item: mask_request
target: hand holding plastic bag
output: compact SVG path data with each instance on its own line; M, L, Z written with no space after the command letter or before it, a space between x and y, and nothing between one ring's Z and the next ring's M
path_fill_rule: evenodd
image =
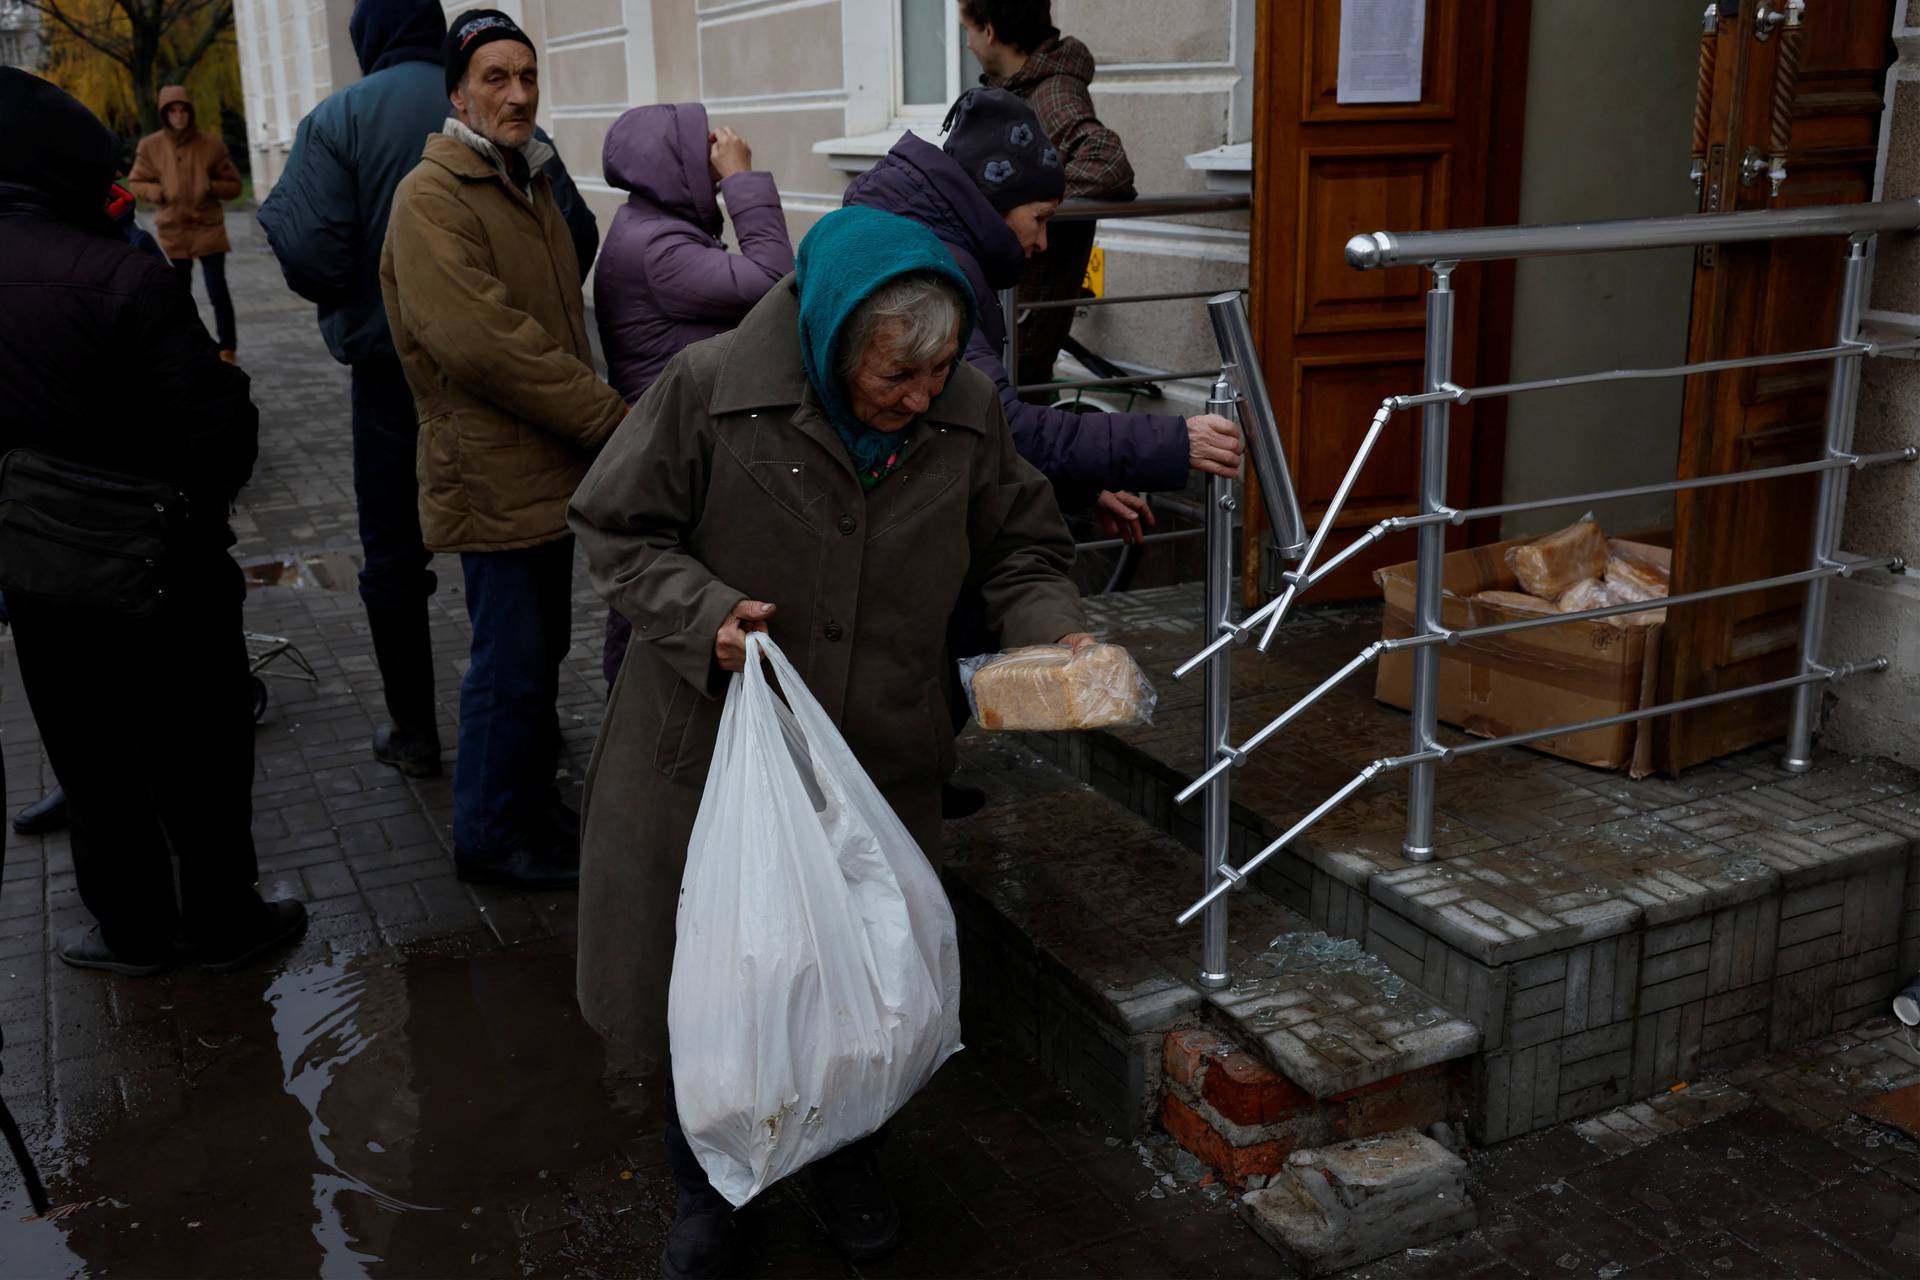
M732 678L682 882L668 1012L677 1111L688 1141L715 1188L738 1207L787 1174L879 1128L959 1047L960 971L955 923L937 875L790 663L766 634L748 636L746 670ZM771 665L786 703L769 684L764 665Z

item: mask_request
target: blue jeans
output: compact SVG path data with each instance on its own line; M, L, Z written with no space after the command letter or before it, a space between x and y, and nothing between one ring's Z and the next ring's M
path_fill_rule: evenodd
M462 685L454 797L455 847L468 854L504 854L520 848L545 849L555 840L549 810L558 742L556 714L559 668L570 644L572 536L531 548L496 552L466 552L461 557L472 636L469 668Z

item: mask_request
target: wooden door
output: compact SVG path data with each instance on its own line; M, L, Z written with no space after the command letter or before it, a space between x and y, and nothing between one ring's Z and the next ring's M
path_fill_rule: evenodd
M1356 233L1504 224L1516 221L1530 0L1427 0L1420 102L1342 106L1336 99L1341 0L1263 0L1257 15L1252 310L1266 378L1309 529L1318 524L1383 396L1420 391L1427 273L1416 266L1360 273L1344 263L1344 245ZM1503 380L1510 343L1512 268L1489 263L1456 272L1455 381L1484 383ZM1329 554L1384 517L1416 509L1419 443L1418 414L1398 414L1355 488L1325 549ZM1497 502L1504 443L1501 403L1453 410L1448 501ZM1372 569L1413 557L1413 537L1390 538L1315 590L1315 599L1373 595ZM1245 546L1245 603L1258 603L1262 522L1254 496Z
M1773 24L1765 41L1755 37L1787 0L1722 0L1716 29L1703 40L1702 101L1696 124L1696 149L1706 153L1701 208L1720 211L1860 202L1871 198L1885 74L1891 63L1891 0L1808 0L1799 29ZM1696 255L1688 360L1699 361L1823 346L1834 340L1845 242L1839 238L1703 248ZM1829 367L1803 364L1696 377L1687 382L1678 469L1681 476L1721 473L1809 460L1822 450ZM1810 477L1681 493L1677 499L1673 590L1678 593L1807 568L1816 480ZM1802 587L1674 609L1663 631L1662 700L1690 697L1790 675L1797 670ZM1664 722L1657 729L1658 762L1669 772L1783 735L1790 705L1783 695L1728 703ZM1786 175L1777 195L1762 168L1783 154Z

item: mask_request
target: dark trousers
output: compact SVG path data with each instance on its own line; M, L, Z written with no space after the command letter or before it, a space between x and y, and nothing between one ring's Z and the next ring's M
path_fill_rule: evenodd
M1038 301L1079 297L1094 241L1095 223L1063 223L1048 226L1049 248L1029 261L1017 289L1021 300ZM1074 308L1052 308L1028 312L1018 327L1016 384L1032 384L1051 381L1058 353L1073 324Z
M196 260L201 264L204 284L209 301L215 313L217 346L223 350L236 350L236 331L234 310L226 282L224 254L210 254ZM195 259L183 258L174 261L172 266L183 287L191 291L191 281Z
M389 712L396 725L412 734L431 734L435 724L434 673L427 601L438 587L419 522L416 468L417 418L413 398L398 358L390 355L354 364L351 369L353 480L364 566L359 576L359 591L366 609Z
M455 772L454 836L457 849L474 854L506 853L521 848L541 848L553 841L548 819L557 743L556 709L559 668L570 644L572 536L535 547L508 551L461 554L472 635L469 668L461 690L458 757Z
M183 930L188 941L215 946L258 926L257 866L250 826L255 733L240 612L245 590L239 569L225 552L190 552L171 581L170 602L150 618L134 619L15 594L8 599L23 682L50 762L69 798L72 852L80 896L116 955L137 963L166 957Z

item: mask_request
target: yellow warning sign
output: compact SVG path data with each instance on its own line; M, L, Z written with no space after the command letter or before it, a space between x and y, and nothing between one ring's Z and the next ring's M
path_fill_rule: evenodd
M1104 250L1097 246L1092 248L1083 282L1083 288L1096 297L1104 296Z

